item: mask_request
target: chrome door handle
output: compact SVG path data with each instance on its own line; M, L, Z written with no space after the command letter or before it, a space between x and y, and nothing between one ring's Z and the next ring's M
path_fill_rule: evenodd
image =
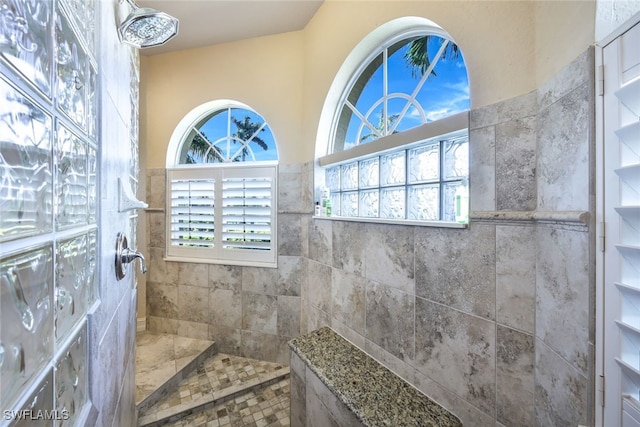
M145 260L144 256L138 251L129 248L126 236L121 231L117 235L116 243L115 266L115 271L117 279L120 280L124 278L126 274L126 268L128 264L138 259L140 260L140 270L142 274L147 272Z

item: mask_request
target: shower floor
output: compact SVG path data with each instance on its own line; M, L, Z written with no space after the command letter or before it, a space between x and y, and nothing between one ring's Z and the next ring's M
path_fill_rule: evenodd
M180 381L176 381L163 391L158 399L154 399L155 403L141 405L138 426L252 426L289 426L289 367L284 365L224 354L208 354L194 365L184 358L174 364L179 371L181 366L193 367L180 373ZM137 372L154 370L144 365L158 365L158 355L163 354L165 358L170 356L170 350L148 358L137 358ZM155 353L147 348L141 350L140 346L150 345L159 340L155 335L151 338L138 339L138 354L145 353L149 355ZM190 343L180 340L182 347L204 346L204 343ZM162 335L161 340L167 342L174 336Z

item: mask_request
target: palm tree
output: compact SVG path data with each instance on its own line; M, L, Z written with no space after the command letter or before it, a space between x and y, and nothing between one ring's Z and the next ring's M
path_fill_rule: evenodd
M236 126L238 130L233 136L234 137L233 142L235 143L239 140L246 143L241 153L242 155L241 159L237 155L232 161L244 161L249 152L247 147L249 143L254 142L265 151L267 151L269 147L267 143L256 134L265 131L264 123L258 123L252 122L250 116L245 116L243 120L239 120L231 115L231 120Z
M405 52L404 57L408 64L412 69L412 76L420 78L427 70L431 64L429 57L429 45L432 39L432 36L423 36L410 42L407 52ZM440 37L435 38L439 41L437 46L439 49L446 40L448 43L442 56L441 59L456 59L459 57L460 53L458 46L454 43ZM431 70L431 73L435 78L436 74L435 70Z
M398 118L401 114L393 114L387 118L387 124L385 129L384 120L382 114L379 118L379 122L375 129L382 135L385 136L387 131L391 128L393 124ZM361 136L360 143L364 143L367 142L367 139L377 139L377 134L372 132ZM393 133L399 133L395 129Z
M187 164L206 163L211 163L217 161L223 161L223 157L219 148L211 143L205 134L199 131L197 129L187 152L185 161Z

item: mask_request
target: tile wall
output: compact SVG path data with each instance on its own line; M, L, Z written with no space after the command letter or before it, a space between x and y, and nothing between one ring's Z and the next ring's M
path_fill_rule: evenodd
M278 184L278 269L172 262L164 260L165 215L164 210L165 169L147 169L147 200L149 207L146 212L149 258L149 273L147 279L147 330L170 333L201 339L210 339L217 342L219 351L241 356L288 364L289 352L286 342L300 334L301 288L303 261L303 249L306 245L303 230L303 220L311 211L311 166L279 165Z
M217 340L224 352L288 363L286 342L290 337L328 325L457 415L465 425L510 425L573 426L592 422L594 364L593 349L594 317L593 227L589 215L593 210L593 50L587 51L539 90L471 112L470 155L471 224L464 230L312 219L312 165L280 166L278 231L279 269L172 263L163 261L164 235L164 170L147 170L147 196L152 209L146 212L151 260L147 289L148 329Z

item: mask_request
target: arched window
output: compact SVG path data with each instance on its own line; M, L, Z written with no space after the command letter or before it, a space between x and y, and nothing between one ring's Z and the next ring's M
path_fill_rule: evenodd
M324 193L328 190L333 215L343 217L376 218L395 221L418 221L422 223L466 223L468 218L468 111L470 106L468 77L462 52L446 32L429 21L412 18L408 21L396 20L377 30L360 43L345 62L332 87L337 104L328 107L333 108L326 152L318 158L324 172ZM403 28L403 23L411 21L410 29ZM345 81L344 75L352 76Z
M273 134L263 117L244 104L232 101L222 100L201 105L185 116L173 133L167 154L167 224L166 253L168 259L243 265L276 266L276 206L277 149Z

